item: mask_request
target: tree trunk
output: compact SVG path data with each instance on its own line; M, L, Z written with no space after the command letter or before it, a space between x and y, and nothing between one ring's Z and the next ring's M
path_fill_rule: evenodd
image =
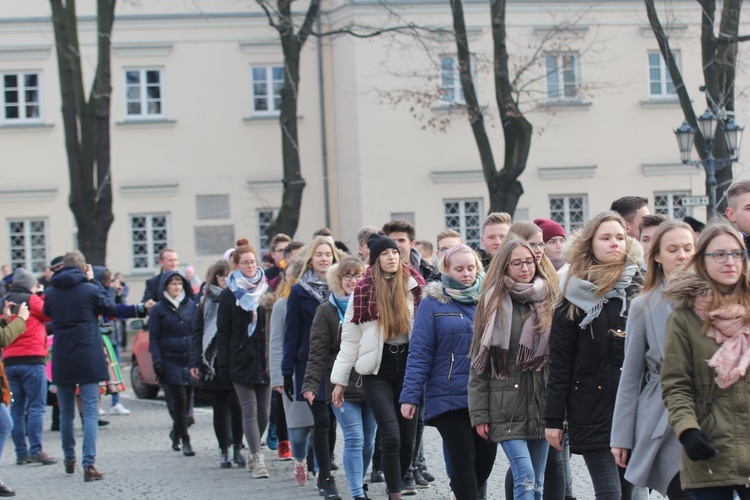
M76 221L78 232L78 246L91 264L105 265L106 259L106 248L108 232L113 220L110 163L111 36L114 19L115 0L98 0L97 27L98 60L95 78L88 101L84 93L77 25L75 0L50 0L57 55L61 95L63 122L70 183L69 205Z

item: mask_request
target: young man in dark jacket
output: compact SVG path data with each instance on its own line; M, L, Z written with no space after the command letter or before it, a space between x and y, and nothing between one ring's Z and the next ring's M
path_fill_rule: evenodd
M103 342L98 323L98 315L116 316L117 306L99 283L95 282L92 267L86 264L82 253L75 251L64 256L62 269L52 277L52 286L45 292L44 314L50 317L55 337L52 359L52 381L56 386L61 412L61 433L66 474L75 473L76 458L75 453L74 420L76 408L76 386L80 389L84 427L83 452L84 482L103 479L103 475L94 468L98 427L98 412L99 382L107 381L109 377Z
M151 300L158 303L162 298L160 286L162 274L169 271L177 271L179 263L178 255L173 249L165 248L160 251L159 256L158 263L161 269L159 274L147 280L145 287L144 294L141 302L145 303Z

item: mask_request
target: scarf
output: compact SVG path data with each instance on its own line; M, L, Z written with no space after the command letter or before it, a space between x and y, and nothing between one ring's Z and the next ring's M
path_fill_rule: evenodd
M368 266L365 272L365 276L357 285L353 293L353 312L352 323L360 325L366 322L377 320L379 316L378 307L375 297L374 288L374 279L372 273L372 266ZM426 285L423 277L412 267L403 262L404 272L404 279L408 280L410 276L415 279L418 285L411 290L413 297L415 315L422 296L422 287Z
M330 292L328 286L327 282L321 279L313 269L309 269L299 278L299 283L304 290L321 304L323 304L327 299Z
M222 289L216 285L209 285L204 291L206 295L202 305L203 310L204 328L202 344L202 355L203 363L206 368L207 376L207 380L212 380L215 375L215 371L214 364L217 351L217 347L215 342L213 342L217 331L217 325L216 321L217 317L219 298Z
M350 295L344 296L338 296L333 293L331 293L328 300L336 309L338 313L341 322L343 325L345 313L347 308L350 297Z
M473 305L478 303L481 294L482 284L485 277L485 272L478 273L474 285L465 285L455 280L447 274L442 274L441 277L444 293L452 299L460 303Z
M253 336L257 322L257 310L261 296L269 289L262 269L258 268L256 276L251 279L247 278L238 270L233 271L227 279L227 286L233 293L236 300L236 305L245 311L253 313L251 321L247 326L248 338Z
M175 310L179 310L180 305L185 298L186 293L184 289L176 298L172 298L166 290L163 292L163 296L166 301L172 305Z
M697 296L692 307L702 319L709 319L710 325L706 335L714 340L721 346L708 361L708 365L715 370L717 375L715 381L720 388L724 389L728 388L745 375L750 364L750 328L747 323L746 309L738 304L728 305L712 311L708 309L712 301L712 294L704 296Z
M549 285L543 278L536 277L532 283L517 283L505 277L511 285L509 293L503 300L501 307L502 311L499 317L496 310L492 310L482 335L479 352L470 365L476 372L487 375L494 379L508 380L508 352L511 339L513 300L530 306L530 314L523 322L516 360L517 367L523 371L539 371L546 365L549 355L549 346L550 322L542 329L537 328L539 321L539 309L543 301L551 300ZM483 299L485 307L490 307L489 301L494 289L494 285L486 291Z
M564 279L560 281L560 288L565 294L565 298L584 312L585 316L579 325L580 329L585 329L601 312L603 305L613 298L619 298L622 303L620 316L624 318L627 308L627 297L625 289L631 284L638 268L634 263L626 266L618 280L610 290L602 297L596 295L597 286L589 281L583 280L568 272L567 285Z

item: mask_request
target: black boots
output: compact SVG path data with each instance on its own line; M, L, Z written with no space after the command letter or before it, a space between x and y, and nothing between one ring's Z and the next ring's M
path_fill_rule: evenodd
M191 445L189 438L185 438L183 439L182 440L182 451L184 456L186 456L190 457L195 456L195 453L192 448Z
M180 451L179 437L177 437L174 429L170 430L169 436L172 443L172 450L175 451Z
M241 454L241 444L233 445L233 461L238 467L243 468L246 466L246 461L245 457Z
M229 459L228 453L226 449L222 449L221 451L220 449L220 468L231 468L231 462Z
M318 483L321 494L325 500L341 500L341 496L339 494L337 490L336 484L332 475L328 477L319 479L319 485Z

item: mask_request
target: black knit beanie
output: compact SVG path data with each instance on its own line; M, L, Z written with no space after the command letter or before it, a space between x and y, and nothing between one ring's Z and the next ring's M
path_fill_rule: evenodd
M368 237L367 244L370 251L370 265L373 265L381 253L387 249L392 248L398 250L398 246L394 240L386 236L377 233L373 233Z

